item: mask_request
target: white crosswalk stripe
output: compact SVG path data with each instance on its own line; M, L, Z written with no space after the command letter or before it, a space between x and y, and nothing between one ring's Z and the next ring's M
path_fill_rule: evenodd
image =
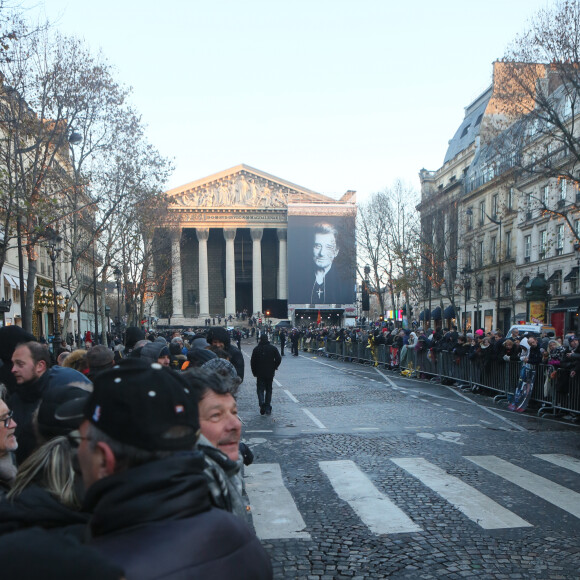
M290 493L284 485L281 472L280 465L276 463L270 464L253 464L245 468L246 482L246 491L250 500L254 527L257 535L260 539L280 539L289 538L310 539L310 534L304 531L306 525Z
M422 528L388 497L388 485L386 492L379 490L370 479L353 461L345 460L319 462L320 469L325 474L338 497L346 502L371 532L377 535L420 532ZM280 465L276 463L256 464L246 467L246 488L250 501L254 525L259 539L311 539L301 514L283 480ZM483 529L498 529L530 527L530 523L475 488L421 457L390 458L396 465L431 489ZM464 456L464 459L516 485L575 516L580 518L580 494L565 487L495 456ZM561 454L538 454L534 456L580 475L580 460ZM434 519L437 512L431 512Z
M541 459L549 462L553 464L575 472L580 474L580 460L576 458L571 457L561 454L534 454L534 456Z
M320 462L321 469L326 474L338 495L342 499L347 501L360 518L374 534L381 534L411 532L421 531L421 527L416 524L398 507L375 487L370 480L352 461L344 460L340 461L328 461Z
M393 462L404 469L438 494L484 529L495 529L521 527L530 527L530 524L474 488L422 458L392 458Z
M465 456L468 460L530 492L577 517L580 518L580 493L576 492L533 473L527 470L523 469L495 456Z

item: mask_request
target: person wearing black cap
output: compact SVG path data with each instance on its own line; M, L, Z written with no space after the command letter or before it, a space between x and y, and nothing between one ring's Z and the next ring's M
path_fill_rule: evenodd
M228 332L225 328L217 326L218 327L213 327L208 331L207 340L210 345L214 345L226 351L230 356L230 361L236 369L237 374L243 383L244 375L244 359L241 350L231 344L231 340Z
M197 401L182 375L157 363L149 365L138 359L127 359L96 377L93 391L84 409L85 420L80 424L78 457L86 492L84 507L93 514L89 523L90 543L112 561L124 569L127 579L151 580L161 578L243 578L259 580L272 578L271 563L261 544L242 519L211 505L208 483L203 473L205 465L203 453L194 450L200 428Z
M253 374L257 380L257 393L259 402L260 414L265 414L270 415L272 410L271 402L272 396L272 385L275 373L281 363L281 356L277 348L269 342L266 334L263 334L260 338L259 344L253 350L251 357L251 369Z

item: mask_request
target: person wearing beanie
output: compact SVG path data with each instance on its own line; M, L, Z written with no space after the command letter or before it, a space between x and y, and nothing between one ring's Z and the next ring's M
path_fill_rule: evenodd
M271 579L273 575L271 563L259 540L242 519L211 505L208 480L204 474L205 462L203 453L195 449L200 427L198 401L183 375L157 363L147 364L141 359L125 359L113 368L98 375L84 411L84 419L79 429L78 459L86 491L84 509L92 514L87 535L89 543L113 563L123 568L127 579L151 580L165 578L234 578Z
M145 339L145 335L142 329L135 327L128 327L125 332L125 351L127 355L134 349L137 342Z
M164 366L170 366L170 352L167 344L155 341L156 342L149 342L142 347L140 351L140 358L150 364L156 362Z
M244 359L241 350L231 344L231 340L228 332L225 328L218 326L209 329L207 336L207 342L211 345L217 346L229 353L230 361L236 369L238 377L243 381L244 377Z
M114 352L109 348L103 345L95 345L87 351L86 358L89 367L88 376L91 380L99 373L113 366L114 364Z
M257 381L257 394L259 403L260 415L270 415L272 411L271 401L272 397L272 385L275 373L281 363L281 356L277 348L269 342L266 333L259 338L259 344L253 350L251 358L251 370Z

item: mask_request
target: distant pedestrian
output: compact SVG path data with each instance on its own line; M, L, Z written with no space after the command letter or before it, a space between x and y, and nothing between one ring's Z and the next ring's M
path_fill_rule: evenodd
M267 335L263 334L260 338L259 344L254 348L251 358L251 369L253 374L257 379L257 392L261 416L265 414L270 415L272 411L271 401L272 397L272 385L275 373L281 362L281 357L277 348L269 343Z
M280 352L281 356L285 356L284 350L286 341L286 336L285 332L282 328L279 332L280 346Z

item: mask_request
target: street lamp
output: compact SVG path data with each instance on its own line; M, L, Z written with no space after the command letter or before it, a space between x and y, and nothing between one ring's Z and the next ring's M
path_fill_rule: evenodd
M469 274L469 268L463 268L461 272L463 277L464 299L463 325L463 331L465 335L467 331L467 325L466 327L467 319L467 297L468 291L471 286L471 282Z
M496 295L496 320L495 329L499 329L501 296L501 258L502 236L502 219L497 220L491 217L483 210L483 214L494 224L498 226L499 234L499 246L496 250L497 258L497 268ZM468 208L465 213L469 216L473 216L473 212L472 208Z
M53 354L56 354L56 347L60 342L58 306L58 298L56 286L56 261L62 249L61 244L62 238L51 228L46 231L48 242L49 257L52 263L53 283L53 307L54 311L53 320Z
M120 327L120 295L121 281L122 273L118 266L115 266L113 273L115 278L117 290L117 310L116 331L118 335L119 333L119 338L122 338L119 331Z

